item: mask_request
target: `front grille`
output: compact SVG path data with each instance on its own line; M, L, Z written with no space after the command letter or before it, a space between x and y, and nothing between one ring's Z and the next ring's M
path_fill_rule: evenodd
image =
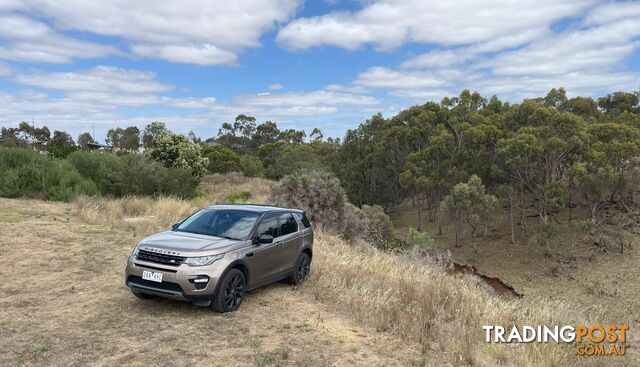
M168 265L174 266L178 266L184 261L185 257L163 254L142 250L138 250L137 259L141 260L146 261Z
M145 280L138 276L130 275L127 279L127 284L143 286L150 287L159 290L174 292L184 292L179 284L170 282L161 282L161 283Z

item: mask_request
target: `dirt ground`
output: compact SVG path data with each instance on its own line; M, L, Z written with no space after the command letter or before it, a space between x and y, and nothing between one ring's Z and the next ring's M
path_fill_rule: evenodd
M123 275L126 259L132 247L140 238L129 232L104 226L84 224L75 217L73 205L29 200L0 199L0 326L0 366L103 366L122 365L205 366L266 365L327 366L360 365L372 366L413 365L426 364L420 348L385 333L362 327L345 315L334 312L331 306L318 301L303 287L296 289L284 284L277 284L249 293L239 312L221 315L209 309L169 300L140 300L132 296L124 284Z

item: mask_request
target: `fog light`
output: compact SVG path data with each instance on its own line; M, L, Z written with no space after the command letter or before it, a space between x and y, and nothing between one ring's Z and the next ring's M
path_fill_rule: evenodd
M195 278L189 279L189 280L194 286L196 290L202 290L206 288L208 284L210 278L208 276L204 275L200 275Z

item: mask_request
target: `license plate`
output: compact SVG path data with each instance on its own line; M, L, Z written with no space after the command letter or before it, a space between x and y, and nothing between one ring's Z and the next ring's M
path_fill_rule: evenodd
M144 270L143 271L142 277L145 281L146 280L157 282L162 282L162 280L163 274L161 273Z

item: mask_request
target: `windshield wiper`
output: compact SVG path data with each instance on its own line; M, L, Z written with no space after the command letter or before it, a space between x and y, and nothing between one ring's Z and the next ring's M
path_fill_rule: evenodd
M241 239L239 239L227 236L222 235L212 234L212 236L214 236L226 239L232 240L236 240L237 241Z
M210 233L181 229L177 229L176 231L184 232L189 233L197 234L201 235L212 236L227 239L232 240L239 241L240 239L232 237L221 235Z

